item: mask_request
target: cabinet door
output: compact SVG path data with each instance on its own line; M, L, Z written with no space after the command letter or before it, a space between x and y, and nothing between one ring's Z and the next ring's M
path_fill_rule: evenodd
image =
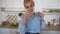
M49 1L51 0L42 0L41 2L42 8L49 8L49 4L50 2Z
M41 4L42 2L42 7L45 8L57 8L57 1L59 0L42 0Z
M7 8L17 8L18 7L18 3L17 0L7 0Z
M35 12L37 12L38 11L39 12L39 11L42 11L43 5L45 5L43 4L43 0L33 0L35 4L35 7L34 8L35 8ZM43 5L42 5L43 4Z
M60 10L60 0L58 0L58 7Z
M2 0L0 0L0 8L2 4Z
M17 29L10 29L11 33L12 34L17 34Z
M59 0L34 0L35 4L35 10L40 11L42 11L42 8L55 8L53 9L57 8L57 1Z
M6 5L7 1L8 0L1 0L1 7L6 7L7 3Z
M22 8L23 6L23 0L7 0L7 8Z
M0 28L0 34L11 34L10 31L10 29L6 28Z
M23 4L24 0L18 0L18 8L24 8L24 2Z
M49 8L57 8L58 2L58 0L50 0L49 3Z

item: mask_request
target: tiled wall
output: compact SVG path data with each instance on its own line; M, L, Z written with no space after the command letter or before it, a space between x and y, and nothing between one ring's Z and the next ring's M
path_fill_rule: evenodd
M6 21L7 20L11 22L15 22L13 21L17 22L18 17L19 18L18 14L21 13L16 11L17 12L8 12L10 11L6 12L2 11L4 12L0 12L1 13L0 16L0 25L2 21ZM23 14L25 13L24 11Z
M59 14L50 14L48 15L49 14L45 15L44 19L45 19L46 24L48 24L49 20L52 24L52 19L60 20L59 19Z

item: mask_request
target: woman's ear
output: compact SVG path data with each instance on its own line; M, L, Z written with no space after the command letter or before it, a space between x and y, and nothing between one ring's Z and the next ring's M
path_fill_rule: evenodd
M44 19L44 14L40 12L36 13L39 15L37 16L40 16L43 21Z

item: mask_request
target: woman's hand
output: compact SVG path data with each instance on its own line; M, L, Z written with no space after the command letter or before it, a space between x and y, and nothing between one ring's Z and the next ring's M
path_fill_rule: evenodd
M39 12L38 11L38 15L42 18L40 19L44 20L44 14Z
M26 23L26 18L29 17L29 13L24 14L26 15L22 15L23 20L22 25L25 25Z

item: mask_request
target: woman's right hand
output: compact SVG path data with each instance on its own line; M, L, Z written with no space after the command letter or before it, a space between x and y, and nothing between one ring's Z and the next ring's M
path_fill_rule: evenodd
M26 18L30 16L29 15L27 12L25 15L22 15L23 20L22 25L25 25L26 23Z
M26 23L26 18L31 17L31 14L28 12L27 11L25 15L23 15L23 20L22 24L25 25Z

